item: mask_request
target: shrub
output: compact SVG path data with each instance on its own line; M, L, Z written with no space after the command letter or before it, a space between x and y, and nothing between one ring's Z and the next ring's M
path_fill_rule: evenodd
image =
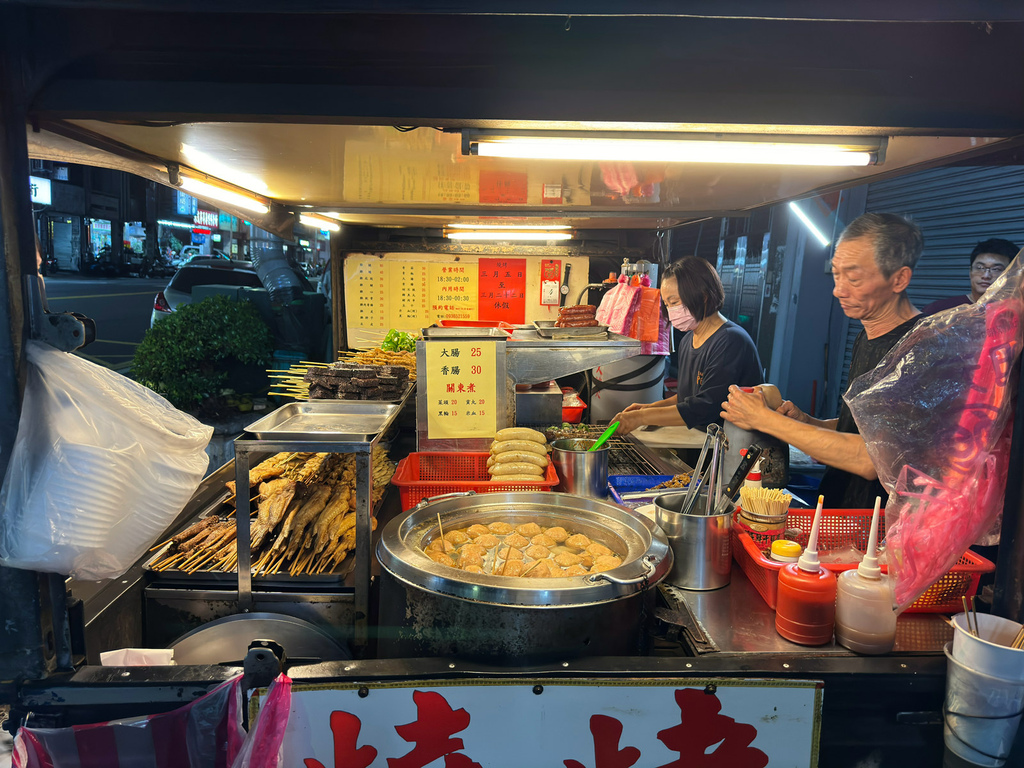
M206 400L219 396L232 371L239 366L266 366L272 358L273 342L271 333L253 305L246 301L234 301L224 296L213 296L200 302L182 305L172 314L156 323L146 334L135 353L132 366L132 377L165 397L179 409L195 411Z

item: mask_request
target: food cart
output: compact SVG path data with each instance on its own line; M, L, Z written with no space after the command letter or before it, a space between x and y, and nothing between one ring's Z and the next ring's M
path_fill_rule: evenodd
M22 341L30 335L68 344L76 326L66 317L43 329L32 296L31 204L16 192L29 176L29 156L118 167L166 184L210 180L237 191L242 185L182 157L182 146L221 151L220 163L278 156L261 213L225 204L225 209L281 234L304 212L341 213L346 227L375 226L376 242L332 242L332 284L346 285L345 254L422 250L423 230L499 215L606 232L661 230L717 212L742 212L761 205L1012 146L1024 128L1020 99L1021 22L1009 11L983 18L972 8L943 18L869 17L848 8L780 19L680 16L653 2L624 16L616 8L464 6L385 12L375 4L341 3L330 13L299 3L286 12L261 3L247 16L222 3L180 11L156 3L10 4L3 9L3 145L0 162L9 333L0 340L5 392L3 448L14 443ZM800 765L853 765L873 754L889 765L933 761L942 753L943 646L953 633L936 614L903 615L893 655L860 657L834 645L805 650L775 635L771 610L738 566L727 588L703 593L653 587L665 575L632 571L583 586L595 595L479 593L465 580L440 589L430 573L373 557L386 525L416 515L392 486L372 508L371 451L386 438L391 461L436 447L463 454L490 442L494 434L451 438L475 443L430 446L427 376L369 431L341 430L327 440L249 431L236 445L237 461L208 476L167 534L172 537L223 502L226 481L244 487L250 466L280 452L352 453L356 467L356 537L351 571L320 579L251 577L248 548L239 548L240 577L180 579L153 569L149 555L112 583L72 583L70 604L64 578L0 569L9 642L0 679L17 718L31 712L35 724L61 726L175 709L246 668L255 687L267 684L282 664L296 684L288 759L329 765L331 757L363 749L360 765L419 752L402 765L426 765L443 757L498 766L531 758L512 740L533 739L552 762L581 765L664 764L726 744L734 766L770 754ZM451 148L467 138L435 129L575 129L593 120L609 130L626 121L703 132L866 135L879 125L888 138L885 164L852 171L707 170L674 187L623 203L584 189L578 164L530 166L544 181L526 186L519 168L478 166ZM598 639L581 635L571 651L555 647L535 658L493 649L419 646L415 656L379 654L380 639L414 614L415 606L382 603L411 584L443 595L417 626L455 621L447 611L457 599L503 609L475 620L506 634L524 626L561 638L579 623L610 628ZM611 360L637 353L626 340L607 339L582 354L579 344L539 340L534 327L494 341L493 389L504 406L515 402L498 385L532 384L593 367L597 356L618 345ZM217 654L196 664L131 668L96 666L98 651L129 645L184 644L194 629L190 646ZM574 518L613 519L639 562L659 549L653 531L621 507L565 497ZM432 244L431 253L452 257L578 258L584 247ZM626 440L616 448L635 475L675 475L687 468L669 454ZM1000 561L1001 611L1020 613L1020 556ZM1003 533L1018 555L1019 476L1008 484ZM334 297L336 347L347 347L355 323L339 289ZM516 620L538 605L563 605L566 624ZM553 346L571 349L580 367L551 364ZM600 273L558 278L571 296ZM248 653L252 639L274 639L281 654ZM550 519L549 496L539 492L531 513ZM612 629L623 629L631 647L604 644ZM275 75L256 85L246 68L260 66ZM590 253L619 261L630 245ZM414 243L394 243L393 226L409 230ZM717 44L732 40L737 56L720 56ZM422 734L427 725L446 738L438 745ZM505 75L481 75L480 60ZM495 429L517 424L508 410ZM48 48L31 48L45 29ZM535 649L529 635L516 648ZM1004 76L991 78L993 59Z

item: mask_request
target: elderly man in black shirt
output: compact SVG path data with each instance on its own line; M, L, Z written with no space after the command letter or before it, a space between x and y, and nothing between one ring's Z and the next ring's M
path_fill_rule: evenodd
M864 328L855 341L848 379L851 383L859 376L873 369L921 316L905 294L923 247L923 238L919 227L897 215L870 213L857 218L843 231L831 262L835 285L833 293L846 315L863 323ZM749 394L731 386L728 400L723 404L722 417L744 429L761 431L789 443L827 465L820 489L830 508L870 508L876 496L887 497L848 407L844 400L838 419L822 420L811 417L787 400L776 412L768 409L759 393Z

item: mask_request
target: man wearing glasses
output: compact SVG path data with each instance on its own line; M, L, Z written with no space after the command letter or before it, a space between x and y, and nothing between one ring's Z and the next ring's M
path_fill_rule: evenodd
M1018 253L1018 247L1007 239L993 238L979 243L972 251L970 263L970 274L971 292L939 300L928 305L922 311L922 315L929 315L961 305L977 302Z

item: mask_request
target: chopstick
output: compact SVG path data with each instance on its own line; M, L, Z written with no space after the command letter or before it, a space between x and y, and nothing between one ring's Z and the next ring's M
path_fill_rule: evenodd
M1024 626L1022 626L1010 646L1012 648L1017 649L1021 649L1024 645Z
M971 620L971 613L969 607L967 596L963 595L961 598L963 610L964 610L965 622L967 626L967 631L975 637L979 637L976 627L972 627Z

